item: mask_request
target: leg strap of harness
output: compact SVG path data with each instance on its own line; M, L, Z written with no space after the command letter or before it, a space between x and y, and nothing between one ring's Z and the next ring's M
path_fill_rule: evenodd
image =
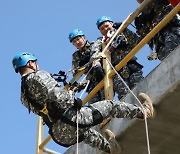
M87 106L92 110L93 122L92 126L93 125L94 126L101 123L103 120L103 118L101 114L98 110L91 106Z

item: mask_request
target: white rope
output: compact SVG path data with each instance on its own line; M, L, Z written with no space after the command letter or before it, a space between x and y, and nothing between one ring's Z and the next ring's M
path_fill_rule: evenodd
M77 116L76 120L77 126L77 148L76 146L77 150L77 154L80 152L78 152L79 146L79 126L78 122L80 122L78 120L79 116L79 112L77 108ZM81 94L79 98L81 99L87 88L90 82L89 80L88 80L86 85ZM81 82L85 80L87 76L90 72L92 68L92 66L84 77Z
M79 127L78 120L79 116L78 109L77 110L77 121L76 119L77 127L77 154L80 152L78 152L79 146L78 148L79 138Z
M126 87L135 98L138 102L143 110L144 118L145 125L146 137L147 142L148 154L150 154L150 150L149 137L148 129L147 122L147 117L146 119L147 116L143 106L140 101L137 97L129 87L123 79L119 74L117 71L108 59L106 57L106 59L112 68L115 72Z

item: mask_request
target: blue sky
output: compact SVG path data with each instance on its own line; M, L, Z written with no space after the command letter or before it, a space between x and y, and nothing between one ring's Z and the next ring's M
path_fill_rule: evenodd
M81 29L86 35L89 41L96 40L97 37L101 36L96 26L96 21L100 16L105 15L110 16L115 22L122 21L140 5L134 0L99 0L95 1L73 0L0 0L0 51L1 55L0 60L1 75L0 82L0 90L1 88L0 96L1 108L0 112L1 120L1 125L0 129L1 135L0 145L2 154L11 154L15 153L22 154L31 154L35 153L36 147L37 117L31 113L30 116L25 107L21 105L20 98L20 75L14 72L11 62L14 55L21 51L25 51L33 53L38 57L38 61L40 68L52 73L56 73L60 70L68 71L71 67L72 54L76 49L69 42L68 35L71 30L75 28ZM146 76L160 61L148 61L146 57L150 52L150 48L144 47L137 55L138 61L144 65L144 76ZM57 145L52 141L45 147L63 153L65 149ZM134 31L133 26L128 27ZM47 137L47 129L45 129L46 135Z

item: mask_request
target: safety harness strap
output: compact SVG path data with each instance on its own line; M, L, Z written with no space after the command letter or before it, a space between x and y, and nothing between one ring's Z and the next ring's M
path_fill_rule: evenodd
M94 126L101 123L103 120L103 118L101 114L98 110L91 106L87 106L92 110L93 120L93 124L92 125Z

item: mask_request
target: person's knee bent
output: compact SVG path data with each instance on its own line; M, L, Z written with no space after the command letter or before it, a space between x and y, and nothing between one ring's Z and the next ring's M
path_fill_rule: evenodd
M114 104L113 101L109 100L103 100L105 101L101 101L91 104L90 106L98 111L101 115L104 120L106 118L109 117L110 113L113 108Z

